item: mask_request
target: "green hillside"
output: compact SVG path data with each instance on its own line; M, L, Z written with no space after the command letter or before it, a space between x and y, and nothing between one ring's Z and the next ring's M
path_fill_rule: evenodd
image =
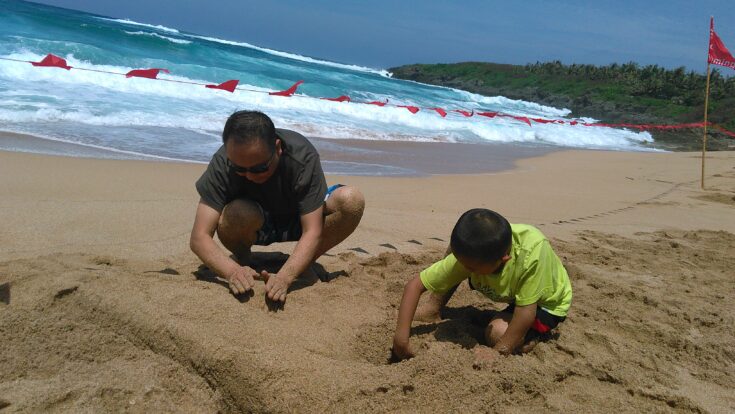
M640 66L634 63L616 64L605 66L583 65L565 65L555 62L529 64L525 66L474 62L450 64L415 64L390 69L394 77L456 88L488 96L503 96L571 110L574 117L590 117L609 123L646 123L667 124L701 122L703 118L706 76L680 68L668 70L656 65ZM713 69L710 82L709 120L735 132L735 76L725 77L718 70ZM694 128L674 131L651 131L659 147L677 150L695 150L701 148L702 128ZM708 136L708 150L735 149L735 140L713 129Z

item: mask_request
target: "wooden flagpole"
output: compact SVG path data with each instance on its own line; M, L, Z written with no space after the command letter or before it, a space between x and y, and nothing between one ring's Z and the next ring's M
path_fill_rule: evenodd
M708 106L708 102L710 87L710 64L708 60L707 69L706 88L706 92L704 110L704 116L703 131L704 131L702 143L702 150L701 173L701 189L704 189L705 165L705 160L707 137L707 124Z

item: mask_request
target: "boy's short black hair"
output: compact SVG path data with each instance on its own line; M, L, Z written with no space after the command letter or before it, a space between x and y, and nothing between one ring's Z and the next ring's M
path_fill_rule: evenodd
M450 245L453 255L481 261L487 263L499 260L507 253L511 243L512 236L510 224L504 217L497 213L488 209L476 208L462 214L455 225L451 235Z
M223 129L222 138L224 144L231 140L237 143L249 143L256 140L260 140L267 144L272 152L275 148L275 143L277 136L275 131L275 127L271 119L263 113L258 111L243 110L233 113L227 120Z

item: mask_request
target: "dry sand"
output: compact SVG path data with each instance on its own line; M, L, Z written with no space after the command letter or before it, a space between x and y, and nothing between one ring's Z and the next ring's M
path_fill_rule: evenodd
M711 153L707 163L707 191L700 190L698 154L564 151L520 161L514 170L482 175L449 175L414 178L328 177L328 181L359 185L367 199L367 211L357 233L318 261L330 282L307 277L296 283L283 312L267 312L260 284L252 298L237 300L220 281L201 269L199 261L187 248L197 198L193 185L204 165L80 159L0 152L0 410L4 412L163 412L530 412L735 412L735 305L735 152ZM555 338L536 347L529 355L504 357L488 368L473 369L473 352L496 305L462 286L439 323L414 325L412 342L419 355L408 362L386 363L403 283L440 256L458 213L472 207L491 207L515 222L535 224L547 234L570 272L575 294L572 310ZM272 247L256 255L256 267L275 268L286 257ZM293 244L277 246L288 254Z

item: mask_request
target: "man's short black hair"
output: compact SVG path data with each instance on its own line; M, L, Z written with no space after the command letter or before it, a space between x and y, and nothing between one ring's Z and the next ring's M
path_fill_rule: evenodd
M499 214L488 209L476 208L468 211L461 215L453 229L450 242L451 249L455 256L477 260L487 263L496 261L506 255L511 244L512 234L509 222Z
M267 144L271 151L275 150L276 133L274 124L270 118L262 112L256 111L243 110L233 113L227 120L224 127L222 135L223 143L226 144L230 139L237 143L248 143L260 140Z

